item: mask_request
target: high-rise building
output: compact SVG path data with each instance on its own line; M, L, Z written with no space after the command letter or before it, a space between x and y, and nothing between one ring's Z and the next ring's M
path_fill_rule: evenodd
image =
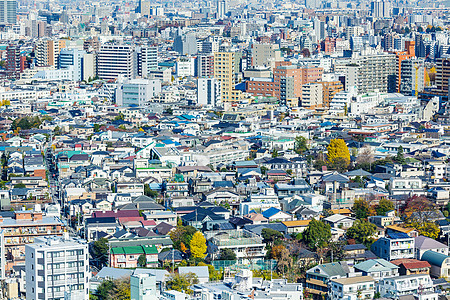
M251 49L251 62L252 66L269 66L274 63L282 60L282 56L281 51L278 44L252 44Z
M195 36L193 35L189 34L187 35L177 36L174 41L173 45L174 51L178 52L181 55L193 55L197 53L197 40Z
M121 44L103 44L100 48L97 58L97 73L99 78L107 80L112 79L117 79L120 74L126 77L131 79L136 77L137 72L137 57L135 47L131 45Z
M323 1L319 0L305 0L305 5L307 9L311 9L320 8L321 6L321 2Z
M61 50L59 57L58 68L63 69L73 65L73 69L74 75L73 77L75 81L80 81L85 79L83 76L83 62L85 51L77 49L68 49L66 48Z
M391 7L390 2L382 0L371 1L371 13L374 18L389 18L391 15Z
M66 40L56 40L45 38L44 39L40 39L37 43L35 55L37 60L36 62L38 66L57 66L60 52L62 49L66 47Z
M217 106L220 102L221 98L221 88L220 81L215 78L199 78L197 82L197 104L203 106L209 107L213 107Z
M7 77L9 78L13 78L18 79L20 75L20 72L23 71L21 62L20 47L17 45L11 44L7 46L6 53L7 54L6 61L6 69Z
M396 56L397 72L396 87L396 91L400 93L400 87L402 79L401 69L401 65L403 60L410 59L415 57L415 41L407 41L406 40L405 45L406 50L404 51L394 52Z
M146 105L149 101L151 99L158 94L161 93L161 80L139 79L129 79L119 76L116 91L116 102L118 106L125 107L142 107Z
M145 46L141 46L136 49L137 55L137 61L138 75L142 77L147 78L150 72L150 70L155 69L158 67L158 50L156 46L153 46L147 45Z
M305 108L312 109L323 106L323 85L319 83L309 83L302 86L301 106Z
M438 91L446 95L450 94L449 93L449 89L450 67L450 58L449 56L445 56L436 60L436 77L435 81L437 88Z
M90 278L88 244L83 240L75 239L71 239L67 237L44 237L36 238L34 243L26 245L25 254L26 288L26 299L35 300L60 299L74 299L87 300L89 297L89 276Z
M418 58L413 59L406 59L401 62L401 72L400 93L407 95L414 95L419 92L423 92L425 85L425 72L426 72L424 63L424 59Z
M329 108L330 104L334 97L337 93L344 90L344 87L341 81L321 81L320 84L322 84L323 88L323 107L328 108Z
M214 75L214 55L198 55L196 59L196 72L197 70L196 76L199 77L213 77Z
M218 79L221 85L222 102L228 102L239 101L241 96L241 91L234 90L235 84L235 73L239 70L237 57L235 52L215 52L214 55L214 78Z
M347 72L345 82L346 91L353 87L357 87L357 93L359 94L376 91L383 92L391 92L396 90L396 79L397 75L396 68L396 58L394 54L382 53L380 54L366 55L355 57L350 65L346 66Z
M216 18L219 19L224 19L226 15L228 12L228 1L226 0L218 0L217 3L217 7Z
M17 18L17 0L0 0L0 24L16 24Z
M318 41L320 41L324 39L326 35L325 26L325 22L320 20L321 19L315 19L313 23L314 27L314 32L316 37Z

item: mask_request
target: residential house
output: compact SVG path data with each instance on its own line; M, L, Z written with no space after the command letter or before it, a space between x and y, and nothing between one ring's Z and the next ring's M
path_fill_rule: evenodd
M304 231L308 226L311 221L312 220L298 220L294 221L285 221L281 222L285 227L286 225L286 231L287 233L292 235L295 234L295 235Z
M430 250L424 252L421 258L423 261L427 261L431 266L431 273L430 275L436 278L438 278L442 277L448 279L450 278L450 256L447 255L442 253L437 252Z
M319 296L328 294L329 288L329 283L331 279L345 278L351 271L349 267L346 262L342 261L343 262L330 263L318 265L306 271L306 281L305 290L311 294Z
M352 227L354 222L357 220L354 218L338 214L335 214L323 219L324 222L329 224L333 228L342 228L346 229Z
M415 259L397 259L399 260L394 260L390 262L398 266L399 266L399 274L401 275L422 274L430 274L431 265L426 261L422 261Z
M142 246L116 247L110 249L109 259L110 267L125 268L138 268L138 260L141 255L145 255L146 261L145 267L158 267L158 252L156 246L152 245L146 245Z
M379 279L385 278L399 276L399 268L398 266L387 261L383 259L372 259L356 264L354 267L356 272L362 272L362 276L370 276L376 281L381 280Z
M389 236L381 238L374 242L371 247L371 251L379 257L385 259L389 261L397 259L408 258L415 258L415 252L414 250L415 242L414 238L411 237L404 233L391 233Z
M421 260L424 253L429 250L446 255L450 254L449 253L449 249L448 246L435 240L428 237L422 236L417 236L419 237L415 237L415 247L416 259Z
M330 279L330 290L328 295L331 300L352 299L373 299L375 294L375 280L370 276L357 276L353 277L343 278Z
M263 212L262 215L267 219L270 221L289 221L293 219L292 215L288 214L289 213L284 212L279 209L272 207Z
M423 299L432 300L437 300L437 294L433 294L434 290L432 281L430 275L422 274L416 274L412 275L406 275L395 277L388 278L384 278L378 282L378 290L383 298L384 297L394 299L399 299L399 297L409 295L413 296L418 296L421 294L427 295L427 297Z

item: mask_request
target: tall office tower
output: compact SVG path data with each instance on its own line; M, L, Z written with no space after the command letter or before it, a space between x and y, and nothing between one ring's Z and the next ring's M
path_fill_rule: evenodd
M21 62L20 47L16 45L12 44L11 44L7 46L6 51L7 55L6 60L6 69L7 77L9 78L13 78L18 79L20 76L20 72L24 70L21 67Z
M382 0L371 1L371 11L372 17L377 18L389 18L391 15L391 9L390 2L389 2Z
M449 55L444 57L436 59L436 78L435 80L437 88L438 91L446 95L450 94L449 93L449 89L450 67L450 59Z
M319 0L305 0L305 7L308 9L320 8L321 6L321 2L323 1Z
M37 66L56 66L58 63L59 54L61 50L66 47L66 41L64 40L40 39L37 43L35 56L37 61Z
M209 107L213 107L217 106L220 102L221 98L221 90L220 81L215 78L199 78L197 82L198 83L197 88L197 104L203 106Z
M217 8L216 17L218 19L223 19L225 18L227 13L228 13L228 1L226 0L218 0L217 4Z
M139 0L139 3L137 11L139 13L143 16L147 16L147 17L151 15L150 11L151 7L151 5L150 1L146 0Z
M178 52L181 55L195 55L197 52L197 40L195 36L191 34L187 34L189 35L177 36L175 39L173 45L174 51Z
M75 81L79 81L84 80L83 75L83 62L85 51L77 49L68 49L66 48L61 50L59 57L58 68L62 69L71 66L73 66L74 76L75 77L73 77Z
M326 35L325 26L325 22L318 19L315 19L313 24L314 26L314 32L316 37L318 41L320 41L324 39Z
M396 58L395 54L382 53L384 54L365 55L355 58L350 65L346 66L347 72L345 82L346 91L356 86L358 94L372 92L378 90L381 92L391 92L396 91Z
M214 75L214 55L200 55L196 57L197 63L196 61L197 65L196 72L197 70L196 76L199 77L213 77Z
M16 24L17 18L17 1L15 0L0 0L0 24Z
M282 56L281 51L278 44L252 44L251 49L251 62L252 66L270 66L275 63L282 60Z
M420 58L414 59L406 59L401 62L401 75L400 92L405 95L415 95L415 94L423 91L425 86L425 70L424 59Z
M237 60L236 58L238 55L234 52L215 52L214 55L214 78L218 79L221 85L221 98L223 102L228 102L239 101L241 96L241 92L234 89L235 83L235 74L238 70Z
M146 105L149 101L152 98L161 92L161 80L139 79L129 79L119 76L118 82L116 90L116 102L118 106L125 107L142 107Z
M155 46L144 45L146 46L141 46L137 48L136 47L137 57L137 61L138 75L142 77L148 77L150 70L155 69L158 67L158 48Z
M88 245L85 241L66 237L41 237L35 238L35 242L25 246L26 295L26 299L35 300L60 299L77 299L84 300L89 298L89 286L88 282L90 277Z
M131 79L135 77L137 73L137 57L134 46L123 44L103 44L98 52L97 61L97 73L99 78L108 80L111 79L117 79L119 75L123 75L126 77Z

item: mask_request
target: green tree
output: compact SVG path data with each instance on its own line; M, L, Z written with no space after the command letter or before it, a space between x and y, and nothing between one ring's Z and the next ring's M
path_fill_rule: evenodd
M316 250L325 248L328 244L328 242L331 238L331 226L319 220L313 219L309 224L306 230L303 232L302 237L304 241L312 250L316 251Z
M206 255L207 246L206 244L206 240L203 234L199 231L198 231L193 234L190 244L190 248L192 257L197 258L203 259Z
M99 132L100 130L101 125L99 124L95 124L93 125L94 131L95 132Z
M307 140L305 137L301 136L297 136L295 139L295 152L299 154L302 154L309 149L308 148Z
M101 238L94 242L93 247L93 255L94 257L98 262L100 266L106 265L108 261L108 240L105 238Z
M394 206L393 202L387 199L383 198L384 199L381 199L375 209L377 213L377 215L382 216L383 216L389 211L394 210Z
M368 215L369 217L370 209L369 204L366 200L362 199L356 199L352 208L353 212L355 215L357 219L367 219Z
M104 280L98 287L96 291L95 296L97 296L99 300L107 300L109 295L109 292L113 289L114 285L114 282L111 280Z
M272 153L272 157L275 158L279 156L277 149L274 149Z
M347 237L351 239L354 239L357 243L361 243L367 246L368 248L373 242L373 235L375 234L377 226L365 220L356 220L353 225L353 226L348 229L346 233Z
M124 120L124 116L123 113L120 112L114 119L116 121L120 120Z
M147 265L147 259L145 254L141 254L138 258L138 265L142 267L146 267Z
M145 195L152 198L156 198L158 196L158 192L151 189L149 185L150 184L144 184L144 195Z
M130 294L130 277L125 277L127 278L122 278L114 280L113 282L114 284L112 288L109 292L108 295L108 299L117 300L129 300L131 295Z
M226 248L220 250L219 259L222 260L236 260L236 255L234 251L230 249Z
M403 148L402 146L399 146L397 152L396 157L395 155L394 161L398 163L403 165L403 164L407 163L406 162L404 157Z
M269 228L264 228L263 230L262 228L262 233L261 233L265 243L269 243L273 245L274 241L282 239L284 237L282 233L276 230Z
M327 157L328 163L331 167L336 168L336 167L343 168L341 167L347 168L350 163L350 153L348 148L343 139L332 139L329 144L327 148Z
M197 284L199 282L198 279L197 275L193 273L188 273L180 275L181 274L176 273L171 275L171 277L167 280L166 284L166 288L169 290L175 290L180 292L184 292L188 294L192 294L193 292L190 288L193 284Z
M14 187L15 188L26 188L26 185L23 183L17 183L19 184L15 184Z
M190 245L190 240L191 242L192 237L197 230L197 229L191 226L179 226L170 232L169 234L171 238L173 243L173 247L181 251L181 246L182 242L185 245Z

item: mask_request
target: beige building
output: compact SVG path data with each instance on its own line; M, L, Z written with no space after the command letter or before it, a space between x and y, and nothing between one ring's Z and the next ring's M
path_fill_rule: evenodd
M323 106L323 85L320 83L309 83L302 86L301 106L305 108L312 109Z
M215 52L214 55L214 77L219 80L221 85L222 101L225 102L233 102L238 101L242 99L242 92L234 89L235 81L235 73L238 71L236 65L235 52Z
M61 50L66 47L66 40L41 39L37 42L36 49L36 54L37 66L56 66L58 62L59 54Z
M273 66L275 62L283 60L282 59L281 51L278 44L252 44L252 66Z

